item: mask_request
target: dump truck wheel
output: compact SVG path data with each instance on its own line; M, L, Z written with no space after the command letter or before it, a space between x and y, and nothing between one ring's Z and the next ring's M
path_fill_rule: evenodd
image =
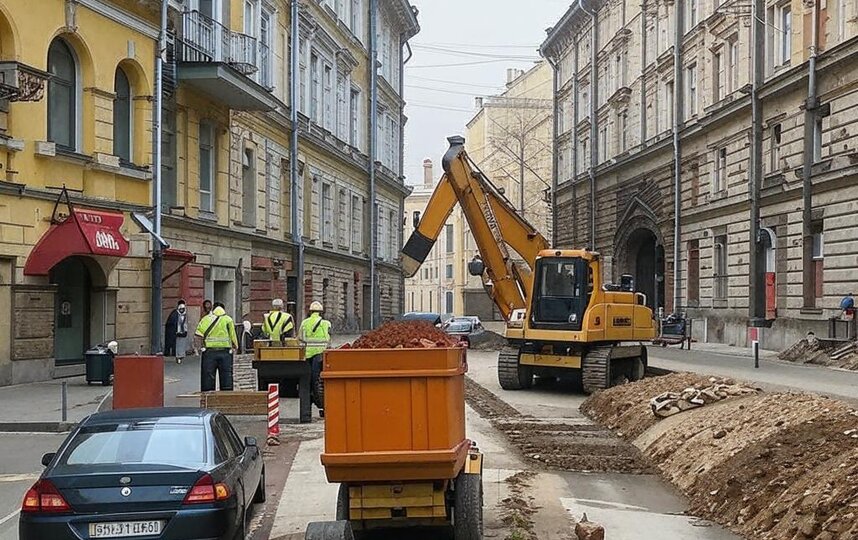
M483 495L481 475L461 473L455 480L454 491L453 524L454 540L483 540Z
M585 355L582 362L582 370L583 388L586 393L590 394L598 390L604 389L610 386L611 379L610 358L612 346L596 346L589 349Z
M339 487L336 509L336 517L337 521L348 521L350 518L349 511L350 507L349 494L349 490L347 484L341 483Z
M346 521L338 521L334 522L321 522L310 523L307 528L305 535L305 540L355 540L353 531L350 522Z
M513 347L506 347L501 350L498 359L498 380L501 387L506 390L514 390L529 389L533 383L533 369L529 366L522 366L519 361L520 357L520 349Z

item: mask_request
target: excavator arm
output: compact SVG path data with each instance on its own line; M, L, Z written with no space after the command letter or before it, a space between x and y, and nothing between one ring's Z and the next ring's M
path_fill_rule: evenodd
M539 251L549 248L547 240L531 225L521 217L513 206L476 166L470 159L464 149L464 137L449 137L450 147L443 159L444 174L437 186L417 226L402 251L402 265L406 276L414 276L429 254L441 230L456 204L459 204L469 225L484 266L482 277L484 285L505 319L509 320L513 310L526 308L532 288L532 271ZM524 260L525 265L514 263L509 252L510 248Z

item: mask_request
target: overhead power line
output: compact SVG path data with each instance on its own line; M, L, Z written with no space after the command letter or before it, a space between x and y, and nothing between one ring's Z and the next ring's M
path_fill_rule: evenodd
M444 43L440 42L432 43L421 43L418 44L422 46L445 47L462 47L471 48L494 49L526 49L537 50L540 46L537 44L532 45L498 44L483 44L461 43Z
M460 50L440 47L413 45L413 49L418 50L422 50L444 54L459 56L503 59L510 60L522 60L535 61L539 59L537 56L531 55L516 55L489 53L484 53Z
M438 68L451 67L459 67L479 65L489 64L501 62L525 62L522 60L498 59L494 59L490 60L486 60L470 62L441 64L427 65L406 65L406 69Z
M492 85L485 84L467 83L445 79L432 78L413 75L408 75L408 79L412 79L424 81L435 82L456 85L490 89L498 91L497 90L504 87L504 84Z
M444 93L459 95L463 95L475 97L478 97L484 94L469 92L450 90L428 87L429 86L409 85L405 85L406 88L411 88L415 89L426 90Z

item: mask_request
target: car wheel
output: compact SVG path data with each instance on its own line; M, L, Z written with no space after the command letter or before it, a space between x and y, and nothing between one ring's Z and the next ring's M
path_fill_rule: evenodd
M266 500L265 472L265 468L263 467L258 485L253 499L253 503L258 504L264 503Z

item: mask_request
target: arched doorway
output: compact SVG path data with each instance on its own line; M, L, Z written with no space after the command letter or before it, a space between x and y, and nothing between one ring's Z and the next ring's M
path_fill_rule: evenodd
M54 355L56 364L61 365L82 362L84 358L84 352L91 347L91 322L93 318L93 302L94 282L99 283L103 280L97 263L85 257L74 256L62 260L51 269L49 281L57 287L55 305L54 334Z
M665 271L665 257L664 248L654 233L649 228L638 228L630 234L623 249L627 250L625 259L626 263L622 269L622 273L627 273L635 276L636 290L646 295L647 305L655 311L665 306L665 289L664 285Z

